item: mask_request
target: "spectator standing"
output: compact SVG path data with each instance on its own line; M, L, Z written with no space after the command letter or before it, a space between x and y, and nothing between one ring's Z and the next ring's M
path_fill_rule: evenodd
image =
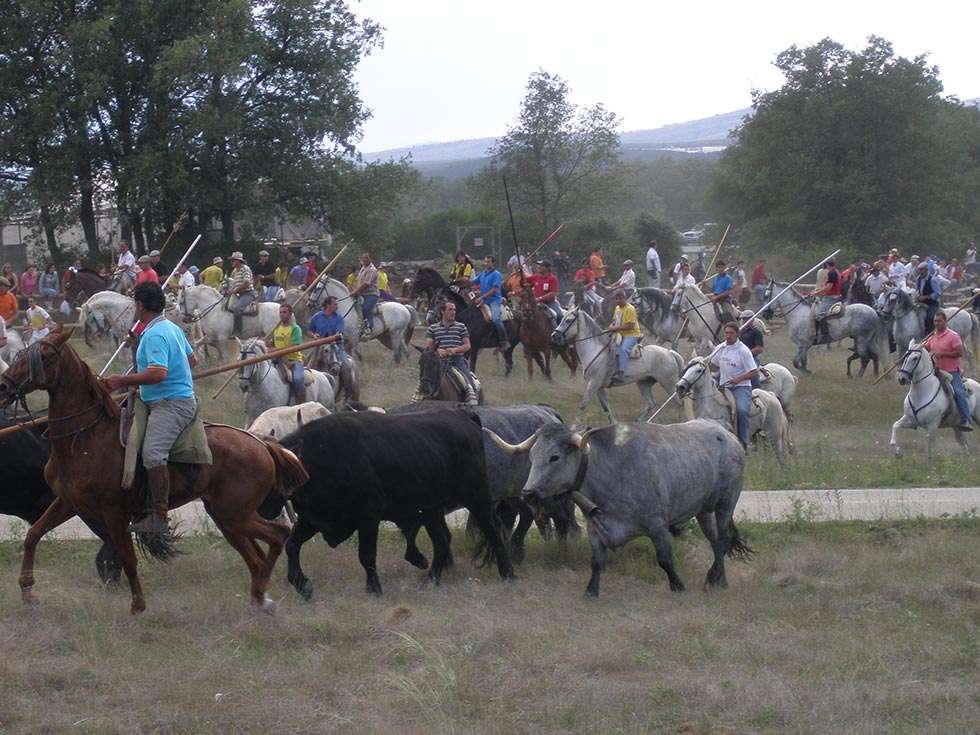
M646 256L646 269L648 277L648 285L660 288L661 262L658 250L658 244L656 240L651 240L648 245Z

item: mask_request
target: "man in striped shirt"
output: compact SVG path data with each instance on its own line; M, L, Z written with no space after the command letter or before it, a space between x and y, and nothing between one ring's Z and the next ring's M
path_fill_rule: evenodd
M470 341L467 328L463 323L456 321L456 304L448 300L442 307L441 320L428 327L426 338L426 349L435 350L440 358L448 362L451 367L455 367L465 376L467 392L466 402L471 405L477 405L477 397L473 384L473 378L466 355L470 350Z

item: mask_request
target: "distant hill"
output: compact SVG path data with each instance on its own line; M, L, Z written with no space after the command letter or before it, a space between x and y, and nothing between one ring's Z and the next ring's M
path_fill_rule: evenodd
M624 161L655 160L666 155L681 156L714 157L729 144L729 131L738 125L744 116L752 112L747 108L702 119L668 125L653 129L623 132L620 136ZM416 168L426 175L450 179L465 177L479 170L489 161L488 151L495 145L497 138L488 137L445 142L435 142L363 153L364 159L370 161L397 159L410 155Z

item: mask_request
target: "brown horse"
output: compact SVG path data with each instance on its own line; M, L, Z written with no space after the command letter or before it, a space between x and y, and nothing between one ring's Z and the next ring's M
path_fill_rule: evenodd
M415 400L422 401L442 401L462 403L466 401L466 395L448 375L448 363L438 356L437 352L433 349L424 348L414 345L419 354L419 384ZM478 405L483 405L484 401L482 385L477 393Z
M551 381L551 357L552 351L556 352L568 366L573 377L577 369L578 359L573 346L559 347L553 344L551 337L556 325L552 321L544 307L539 305L534 296L532 286L526 285L519 293L519 339L523 346L529 377L533 377L533 361L536 361L547 379Z
M132 592L131 613L144 611L145 600L137 573L137 559L128 526L131 519L144 508L142 493L121 490L124 451L119 442L120 410L110 394L69 344L70 330L52 334L23 351L0 380L0 406L37 389L49 393L49 421L51 453L43 474L57 497L29 530L24 541L24 555L19 581L24 601L34 606L34 560L36 545L46 533L78 514L104 524L118 555ZM206 432L214 459L211 466L170 465L171 509L200 497L211 519L246 562L251 575L251 601L262 610L271 611L275 605L265 595L271 573L289 533L286 527L263 519L254 512L271 489L289 493L309 478L296 456L271 441L264 441L231 427L209 426ZM173 553L172 549L148 544L148 550L160 559ZM265 553L255 541L262 540L269 546Z

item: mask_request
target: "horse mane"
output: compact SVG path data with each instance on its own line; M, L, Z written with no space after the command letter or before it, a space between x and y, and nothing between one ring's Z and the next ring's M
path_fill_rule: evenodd
M910 309L914 306L910 295L904 288L896 288L892 293L896 294L897 301L898 305L904 309Z
M645 299L656 304L661 311L668 311L672 303L672 294L662 289L654 287L642 287L636 290L644 300Z
M120 417L121 410L109 391L92 370L81 358L71 345L66 340L62 345L62 349L77 365L79 374L86 390L90 392L108 416L115 419Z

